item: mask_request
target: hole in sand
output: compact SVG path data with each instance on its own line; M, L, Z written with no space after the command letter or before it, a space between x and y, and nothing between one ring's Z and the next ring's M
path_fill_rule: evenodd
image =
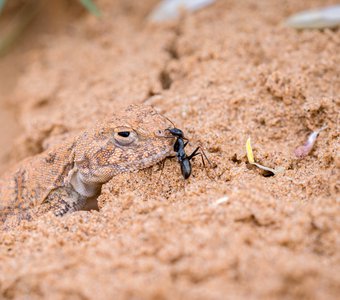
M171 86L173 81L172 80L168 72L164 70L160 73L159 78L159 79L163 89L168 90L166 89L170 89Z

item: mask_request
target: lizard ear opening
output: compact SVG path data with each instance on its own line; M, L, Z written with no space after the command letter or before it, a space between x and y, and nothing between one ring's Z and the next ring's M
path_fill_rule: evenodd
M115 128L113 136L115 143L120 146L127 146L131 144L137 139L137 135L135 131L128 127L117 127L119 128Z

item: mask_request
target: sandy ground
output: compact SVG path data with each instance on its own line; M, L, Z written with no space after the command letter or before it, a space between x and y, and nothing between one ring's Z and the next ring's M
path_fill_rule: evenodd
M9 153L2 149L2 170L23 158L41 152L49 143L62 139L65 134L74 134L132 103L146 103L152 105L171 119L190 139L190 150L201 144L215 167L205 169L199 158L194 160L192 177L184 182L176 159L167 160L163 171L159 165L138 173L119 176L104 185L99 200L100 211L82 211L60 218L47 215L6 232L0 232L0 299L7 299L327 299L338 299L340 294L339 127L340 74L339 53L340 38L339 29L318 31L298 31L284 27L281 22L289 15L302 9L325 5L325 1L296 2L298 1L222 1L170 24L150 25L144 19L157 1L96 1L105 13L101 21L72 5L57 30L43 30L39 19L20 48L1 61L0 82L10 82L9 87L2 86L2 106L11 108L11 113L5 111L9 124L19 122L10 134L2 128L5 141L13 150ZM246 162L245 141L251 135L256 161L270 167L285 167L285 173L269 177ZM304 143L309 133L327 124L328 128L321 132L313 152L302 161L295 158L294 149ZM19 71L12 71L13 79L7 79L11 64Z

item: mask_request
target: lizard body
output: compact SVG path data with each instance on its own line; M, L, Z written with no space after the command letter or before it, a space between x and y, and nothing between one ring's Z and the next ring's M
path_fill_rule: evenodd
M117 175L126 172L134 172L148 167L157 163L173 154L173 146L175 138L166 130L171 127L170 121L150 107L142 105L134 105L128 107L126 111L119 115L113 117L106 122L84 132L77 137L67 140L63 144L55 146L38 155L24 160L7 173L0 181L0 221L10 225L19 223L23 219L29 220L51 210L58 216L81 209L88 199L98 196L102 185Z

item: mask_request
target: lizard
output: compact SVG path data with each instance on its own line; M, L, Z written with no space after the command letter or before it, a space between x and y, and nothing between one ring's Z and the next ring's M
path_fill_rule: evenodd
M16 165L0 179L0 222L10 227L18 224L23 220L31 220L50 211L59 216L82 209L88 200L98 196L101 190L101 186L119 174L127 172L134 172L151 166L172 155L175 138L168 130L172 125L166 117L156 112L152 107L145 105L131 105L124 111L112 116L106 121L80 133L77 137L67 140L48 149L41 153L23 160Z

